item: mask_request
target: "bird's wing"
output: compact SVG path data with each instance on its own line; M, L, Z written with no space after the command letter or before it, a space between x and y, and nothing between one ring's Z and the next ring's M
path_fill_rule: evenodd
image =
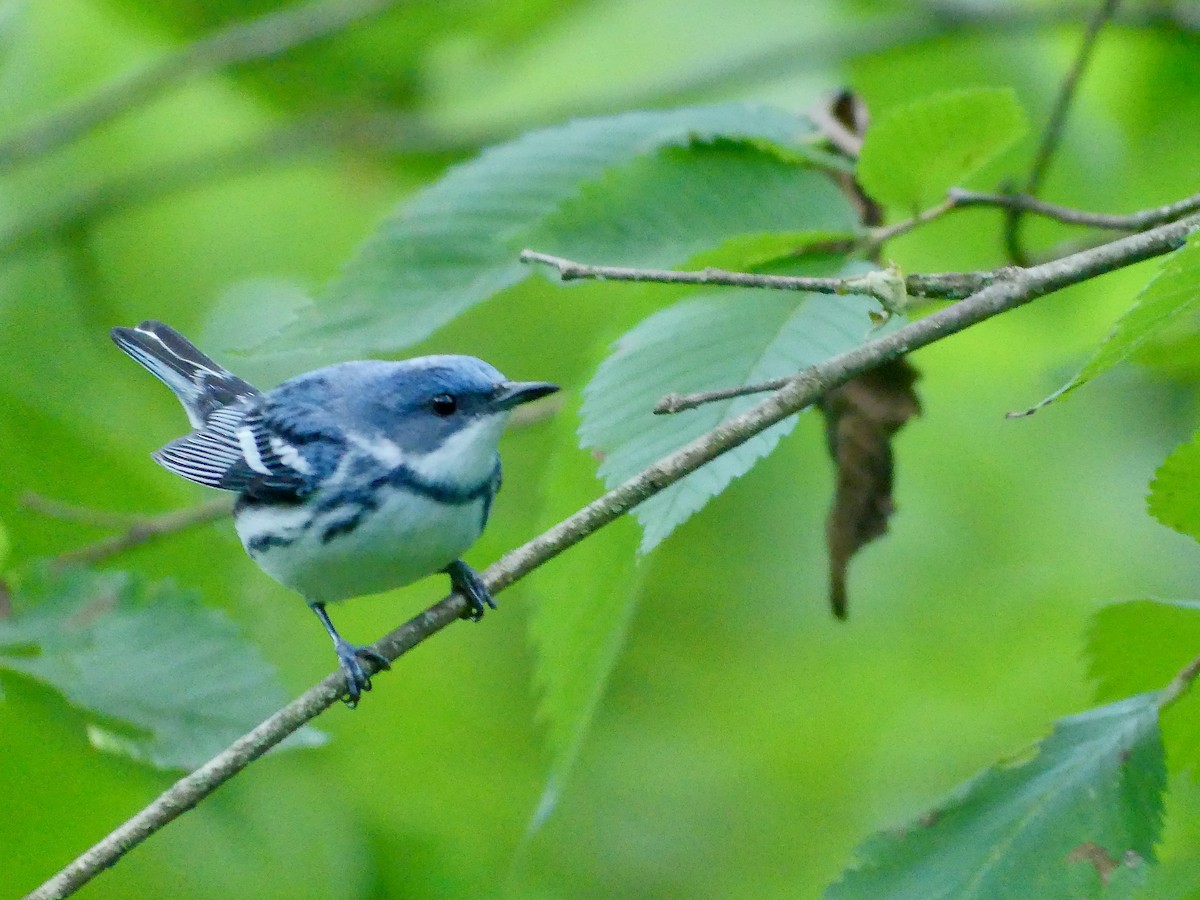
M146 321L133 328L120 327L112 329L112 338L119 347L167 385L181 402L193 426L197 428L204 428L217 411L246 399L259 396L257 389L213 361L175 330L160 322Z
M169 443L153 454L153 458L167 469L189 480L211 487L238 492L258 498L280 501L298 500L312 493L323 478L334 470L344 450L334 435L321 435L317 442L312 432L298 434L272 418L269 407L255 398L213 411L204 427Z

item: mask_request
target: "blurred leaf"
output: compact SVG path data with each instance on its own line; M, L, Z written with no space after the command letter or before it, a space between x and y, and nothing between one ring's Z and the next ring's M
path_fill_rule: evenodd
M1175 449L1160 466L1151 482L1147 503L1150 514L1164 525L1200 541L1200 432L1188 442ZM1200 295L1200 284L1196 291Z
M1200 895L1200 785L1192 772L1180 772L1174 764L1166 799L1166 817L1162 836L1156 848L1157 864L1148 870L1145 886L1132 894L1139 900L1196 900Z
M8 555L10 548L10 544L6 530L2 522L0 522L0 571L2 571L4 565L7 561Z
M937 94L888 112L867 130L858 165L857 177L867 195L880 203L916 211L944 199L945 194L1023 136L1027 129L1027 120L1011 89L976 88Z
M1110 604L1097 611L1091 619L1086 646L1089 674L1095 683L1097 700L1104 701L1165 687L1175 675L1200 654L1200 601L1143 599ZM1167 707L1163 714L1163 726L1170 757L1177 768L1196 765L1200 759L1200 697L1189 695Z
M867 298L849 296L779 295L748 289L732 289L703 293L651 316L621 338L585 390L580 435L582 444L604 455L598 471L610 488L763 399L753 396L707 404L697 409L669 416L656 416L651 412L660 398L669 392L686 393L751 384L795 373L812 364L860 345L872 331L869 313L878 306ZM709 463L633 510L644 531L640 551L648 552L771 449L796 424L794 415ZM839 260L826 258L797 267L810 276L835 273Z
M1161 334L1169 331L1200 310L1200 232L1193 232L1183 246L1163 258L1158 271L1142 289L1135 303L1120 319L1112 332L1078 374L1066 384L1021 414L1028 416L1121 362Z
M529 269L516 260L531 231L565 202L577 196L585 183L602 177L608 169L670 146L719 137L760 139L794 147L812 130L805 121L775 108L728 104L578 120L532 133L490 149L471 162L452 168L437 182L411 199L366 241L328 289L324 298L287 334L292 341L356 352L393 350L419 340L460 313L526 277Z
M1200 601L1143 599L1109 604L1098 610L1092 617L1087 636L1086 650L1091 678L1096 682L1098 699L1106 701L1163 687L1183 666L1200 653Z
M903 357L862 375L831 391L822 398L820 407L824 416L828 447L837 469L835 496L827 523L827 538L830 569L830 604L836 617L844 619L847 614L846 568L850 559L862 546L886 533L889 519L894 509L892 494L894 468L891 438L911 417L920 413L920 404L914 388L918 373Z
M530 575L530 587L538 597L529 628L537 659L536 679L541 689L539 716L547 726L547 739L552 758L549 780L531 826L537 829L553 809L619 654L640 595L645 570L636 560L637 528L626 516ZM566 434L547 472L546 489L556 506L544 516L543 529L561 520L562 509L578 509L594 499L595 485L592 460L576 446L573 436Z
M851 237L847 230L825 232L807 230L803 231L780 231L741 234L728 238L712 248L698 254L688 262L688 267L696 269L709 267L733 270L756 270L771 264L781 263L795 257L830 252Z
M847 871L826 893L828 899L873 898L1025 900L1036 897L1073 897L1081 882L1099 875L1093 860L1101 858L1139 863L1151 859L1161 828L1162 795L1167 777L1158 725L1158 695L1149 692L1058 721L1053 733L1038 745L1033 758L998 765L963 785L947 801L904 829L872 837L857 850L858 866Z
M88 737L95 746L162 768L194 769L279 708L287 699L258 647L244 640L223 613L202 606L195 592L182 592L169 583L151 585L126 573L70 569L55 573L44 569L28 575L13 596L14 616L0 623L0 667L30 676L52 687L88 716ZM319 732L305 728L291 744L312 745L324 742Z

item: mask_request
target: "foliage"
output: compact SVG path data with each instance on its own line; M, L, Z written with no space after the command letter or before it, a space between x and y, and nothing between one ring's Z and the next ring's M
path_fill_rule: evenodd
M1106 371L1175 329L1191 331L1200 303L1200 297L1194 288L1200 271L1200 235L1193 234L1185 245L1163 260L1156 275L1145 285L1136 302L1118 322L1110 335L1074 378L1028 411L1034 412Z
M59 691L68 702L86 713L88 740L99 749L117 752L161 768L195 769L280 706L285 696L257 646L244 640L224 615L201 605L195 592L182 592L170 584L151 586L126 573L77 570L54 572L42 570L28 576L12 598L16 613L0 625L0 667L27 675ZM308 729L296 734L296 745L320 744L320 734Z
M1008 898L1090 895L1120 867L1139 868L1151 859L1159 833L1165 769L1157 723L1158 697L1144 694L1062 720L1029 760L1004 763L969 782L915 823L888 835L872 838L856 852L860 863L827 892L830 900L863 897L928 898Z
M901 207L914 213L943 199L950 188L961 185L972 175L1023 136L1027 128L1025 115L1012 90L978 88L938 94L892 110L872 127L860 156L857 175L868 195L883 204Z
M453 169L410 200L366 242L329 288L328 296L294 332L291 339L302 345L318 339L344 346L347 351L389 350L415 343L461 312L519 281L529 271L516 260L521 247L534 236L553 242L558 230L545 225L585 184L602 176L609 168L665 147L721 137L752 137L775 141L801 151L809 127L800 120L773 109L734 104L657 112L634 112L611 118L583 120L532 133L482 153L477 159ZM744 199L744 195L724 193L714 184L715 198ZM578 220L567 214L558 226L570 230ZM607 249L601 241L590 248L598 254ZM629 191L640 205L651 199ZM681 173L686 179L698 177L689 167ZM678 240L667 232L665 240Z
M1150 513L1161 522L1181 533L1200 541L1200 503L1196 502L1200 493L1200 434L1171 453L1159 468L1150 486L1148 505Z
M1025 170L1078 35L1040 8L927 10L910 4L762 3L752 16L718 3L548 4L541 1L454 8L409 3L336 35L225 71L190 68L191 81L0 174L0 440L6 477L0 485L0 731L7 737L0 791L10 805L0 894L27 891L170 782L247 727L329 670L327 640L298 601L252 568L223 524L161 537L109 564L52 574L45 560L199 496L152 467L145 455L184 427L173 401L106 344L108 326L166 318L249 378L271 380L329 360L401 352L473 352L515 377L555 379L568 388L565 408L505 436L505 486L473 561L481 566L652 462L755 404L755 395L664 418L649 413L662 394L752 384L852 350L903 324L865 298L683 286L555 283L517 262L522 247L613 265L827 275L989 269L1004 264L997 212L959 212L886 243L876 263L850 176L898 218L934 206L966 179L988 187ZM326 715L327 747L264 759L88 888L92 896L817 896L973 896L1192 897L1200 884L1194 842L1199 701L1177 677L1200 652L1196 598L1095 604L1108 597L1195 596L1196 548L1145 518L1140 495L1152 469L1194 425L1196 237L1160 262L1122 271L913 355L922 420L903 429L886 456L887 489L866 496L876 523L896 506L890 535L856 558L854 617L835 624L822 607L829 460L813 416L791 417L709 464L521 582L479 628L460 627L381 676L360 710ZM1135 21L1110 31L1082 83L1043 195L1088 209L1141 209L1191 193L1198 112L1192 26ZM108 80L270 4L74 0L13 6L0 32L0 141L49 112L70 111ZM873 115L856 169L832 150L804 109L836 83L852 83ZM1150 512L1185 536L1200 533L1194 438L1157 469ZM432 582L338 609L347 636L373 637L435 598ZM1129 365L1023 425L1001 420L1014 397L1037 396L1090 356L1060 395L1123 361L1156 359L1155 377ZM84 521L59 521L21 506L27 490L88 508ZM1027 219L1030 248L1053 255L1080 232ZM1058 721L1052 733L1020 758L991 763Z

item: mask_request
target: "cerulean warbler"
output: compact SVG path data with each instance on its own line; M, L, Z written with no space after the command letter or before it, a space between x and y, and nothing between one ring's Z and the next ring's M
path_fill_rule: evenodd
M151 320L134 328L114 328L111 335L118 346L165 383L181 401L194 430L151 454L165 468L193 482L238 493L234 514L236 530L247 552L270 577L303 595L330 635L347 681L346 702L352 706L371 685L360 658L386 669L388 661L369 648L354 646L339 636L324 607L330 602L402 586L441 571L468 602L466 617L477 621L494 601L479 575L459 557L480 537L502 477L497 442L513 407L559 390L548 382L511 382L491 365L469 356L437 355L396 362L364 361L347 362L308 372L263 393L215 363L175 330Z

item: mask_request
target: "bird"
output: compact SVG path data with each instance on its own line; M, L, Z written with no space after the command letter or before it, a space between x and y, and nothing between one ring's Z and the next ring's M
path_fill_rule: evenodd
M389 661L370 647L353 645L338 633L326 608L330 603L407 585L434 573L445 573L468 604L463 617L477 622L496 603L480 575L460 558L482 534L502 479L498 441L513 408L555 392L559 386L543 381L511 381L482 359L460 355L432 355L397 361L368 360L342 362L299 375L263 392L210 359L179 332L156 320L132 327L114 327L110 335L118 347L167 385L183 406L193 430L150 454L161 466L190 481L237 494L233 509L235 529L247 553L268 576L302 596L330 635L347 686L341 699L352 708L372 685L363 661L385 670Z

